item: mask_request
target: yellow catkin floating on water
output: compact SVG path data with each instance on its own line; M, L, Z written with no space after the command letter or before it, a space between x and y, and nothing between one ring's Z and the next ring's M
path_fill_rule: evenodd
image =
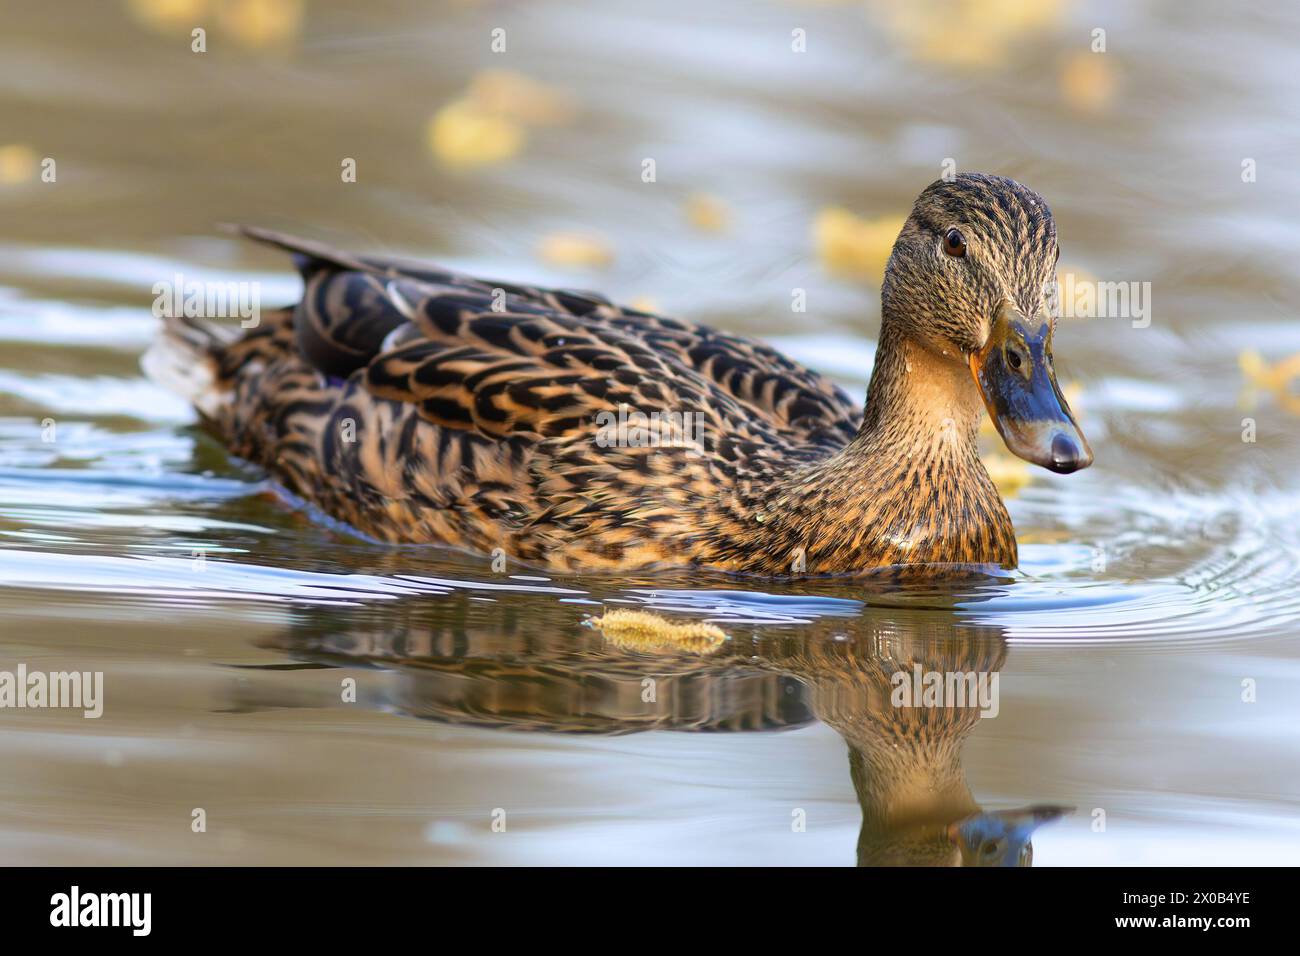
M470 100L464 99L452 102L441 108L429 122L427 133L429 148L438 159L450 166L465 168L501 163L516 156L524 145L526 138L525 130L513 120L487 112Z
M884 269L894 243L906 219L901 216L887 216L873 220L865 220L843 208L829 207L819 212L813 226L813 235L817 256L827 270L836 275L869 280L878 284L883 279Z
M1239 356L1239 366L1246 382L1240 401L1241 407L1246 410L1252 410L1256 404L1256 391L1265 391L1271 393L1281 406L1290 413L1300 415L1300 398L1291 389L1292 383L1300 378L1300 352L1282 359L1271 365L1256 351L1243 351Z
M143 26L160 33L189 32L196 28L209 26L208 20L214 18L221 32L242 47L257 49L284 45L296 40L301 32L305 11L305 0L127 0L127 8L135 20Z
M128 0L127 9L136 21L143 26L158 32L188 32L192 29L203 25L200 19L207 15L211 7L211 0Z
M1081 52L1069 58L1062 67L1059 80L1062 97L1072 107L1083 112L1100 113L1105 111L1113 99L1117 85L1115 74L1107 55L1103 53Z
M1020 459L996 452L982 456L982 460L995 486L1004 498L1013 497L1032 481L1028 463Z
M1272 365L1268 364L1259 353L1252 351L1243 351L1239 357L1239 364L1243 373L1252 385L1266 390L1277 391L1286 389L1292 380L1300 376L1300 353L1285 358Z
M603 617L591 618L587 623L599 629L610 642L627 649L674 649L706 654L719 647L726 639L725 633L717 626L706 622L674 622L651 612L629 609L614 609L606 612Z
M543 237L538 246L538 255L545 262L553 266L584 268L604 268L610 265L614 258L613 250L607 240L597 235L572 232L557 232Z
M1061 318L1067 320L1092 318L1096 316L1098 307L1096 300L1098 281L1095 275L1080 268L1062 263L1058 266L1056 275L1058 296L1057 304Z
M571 121L576 111L572 100L562 92L521 74L503 70L488 70L476 75L463 96L443 106L429 121L427 133L429 147L435 156L446 165L463 168L497 164L514 158L526 144L529 127L555 126Z
M687 221L700 232L719 233L726 230L730 221L730 209L717 197L702 193L690 196L687 200L685 206Z
M0 186L13 186L28 182L36 178L40 163L40 159L36 151L26 144L17 143L0 146Z
M304 13L304 0L220 0L218 7L218 22L222 29L241 45L250 48L260 48L284 45L299 38L302 26Z
M896 43L918 59L954 67L972 69L999 69L1012 61L1017 49L1030 47L1060 19L1064 0L912 0L904 4L887 0L871 0L867 8L883 25Z

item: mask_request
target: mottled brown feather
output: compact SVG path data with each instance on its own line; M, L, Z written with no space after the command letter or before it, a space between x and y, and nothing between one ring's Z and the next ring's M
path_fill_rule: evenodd
M885 287L884 322L865 417L833 383L758 342L688 322L618 307L596 294L479 280L420 263L352 255L259 228L244 232L293 253L304 280L304 296L293 308L263 315L262 323L233 342L214 335L205 346L218 400L210 422L234 453L264 466L291 490L368 535L391 542L437 542L563 569L639 567L662 563L696 563L761 574L840 573L961 563L1015 565L1016 549L1010 520L974 449L981 404L957 351L980 339L980 329L955 325L961 296L992 295L999 280L991 270L966 287L929 264L930 233L957 217L984 224L989 243L1007 243L1005 274L1037 282L1040 254L1055 247L1055 235L1045 203L1010 180L972 176L958 189L939 183L923 193L895 249ZM602 442L599 417L621 410L696 415L699 440L669 446Z

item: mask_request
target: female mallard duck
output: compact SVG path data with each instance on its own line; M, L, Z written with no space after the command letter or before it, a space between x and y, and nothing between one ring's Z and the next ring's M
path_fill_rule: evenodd
M1064 474L1089 465L1092 456L1055 381L1045 294L1059 253L1051 210L1036 193L1007 178L969 174L932 184L920 195L891 253L882 289L882 329L864 414L828 380L754 340L618 306L596 295L478 280L417 263L350 255L255 228L244 233L292 252L306 287L297 306L268 314L242 336L192 320L174 319L145 364L155 375L181 388L233 453L265 467L291 491L366 534L391 542L441 543L565 570L686 563L761 574L862 572L889 566L981 564L1015 567L1018 553L1010 518L976 451L982 399L1009 449L1027 460Z

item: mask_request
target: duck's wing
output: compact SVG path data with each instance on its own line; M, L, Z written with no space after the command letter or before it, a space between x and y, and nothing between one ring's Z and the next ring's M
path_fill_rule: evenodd
M293 319L297 351L321 373L343 379L364 368L364 386L378 397L416 404L422 417L445 428L472 429L493 437L524 431L551 438L588 427L593 415L624 405L645 412L676 409L711 410L727 435L826 448L842 446L855 434L862 416L847 395L830 381L758 342L691 323L619 307L597 294L478 279L417 262L348 254L280 233L245 227L242 233L292 252L306 287Z

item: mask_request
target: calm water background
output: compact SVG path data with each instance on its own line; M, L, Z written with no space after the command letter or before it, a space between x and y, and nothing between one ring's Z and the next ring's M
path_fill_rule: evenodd
M959 28L933 5L736 2L304 2L299 20L258 19L258 6L154 3L7 4L0 47L0 211L0 669L104 670L106 713L0 711L0 863L852 863L864 811L924 803L963 774L974 804L989 810L1048 802L1077 808L1035 837L1035 864L1293 862L1300 845L1298 816L1300 419L1286 390L1244 389L1238 354L1255 350L1270 364L1300 351L1295 101L1300 12L1285 4L1229 12L1210 2L963 4ZM883 595L844 583L768 584L705 574L553 579L434 549L383 549L318 522L193 428L187 407L142 377L137 359L155 333L151 286L170 277L260 279L266 304L292 300L299 286L284 257L223 237L213 224L235 220L285 228L353 248L416 255L487 275L581 287L770 340L864 394L879 319L874 281L833 276L818 259L811 229L820 209L842 206L867 219L901 215L944 160L1026 181L1054 206L1066 266L1105 280L1151 282L1150 327L1121 318L1063 319L1055 350L1097 457L1094 468L1066 479L1039 470L1010 502L1024 561L1017 579L942 595ZM1001 676L999 716L941 730L956 751L885 761L871 667L899 653L962 666L991 657ZM512 159L451 169L428 145L429 120L490 69L508 69L548 85L573 108L550 124L532 123ZM719 622L731 639L713 658L621 648L581 624L586 615L620 603ZM607 265L569 268L537 254L544 237L576 230L598 237ZM690 197L704 193L731 210L721 232L691 225ZM207 53L190 52L190 25L209 24ZM43 183L31 163L54 157L58 181ZM855 790L849 752L876 776ZM790 313L791 289L807 289L808 312ZM1107 53L1089 52L1095 27L1106 28ZM489 51L494 27L506 29L507 53ZM356 159L357 183L340 181L343 158ZM190 831L194 807L207 811L207 833ZM643 158L656 159L657 183L641 182ZM344 679L357 680L357 703L341 701ZM807 53L791 51L793 29L806 30ZM659 682L656 702L641 700L646 676Z

